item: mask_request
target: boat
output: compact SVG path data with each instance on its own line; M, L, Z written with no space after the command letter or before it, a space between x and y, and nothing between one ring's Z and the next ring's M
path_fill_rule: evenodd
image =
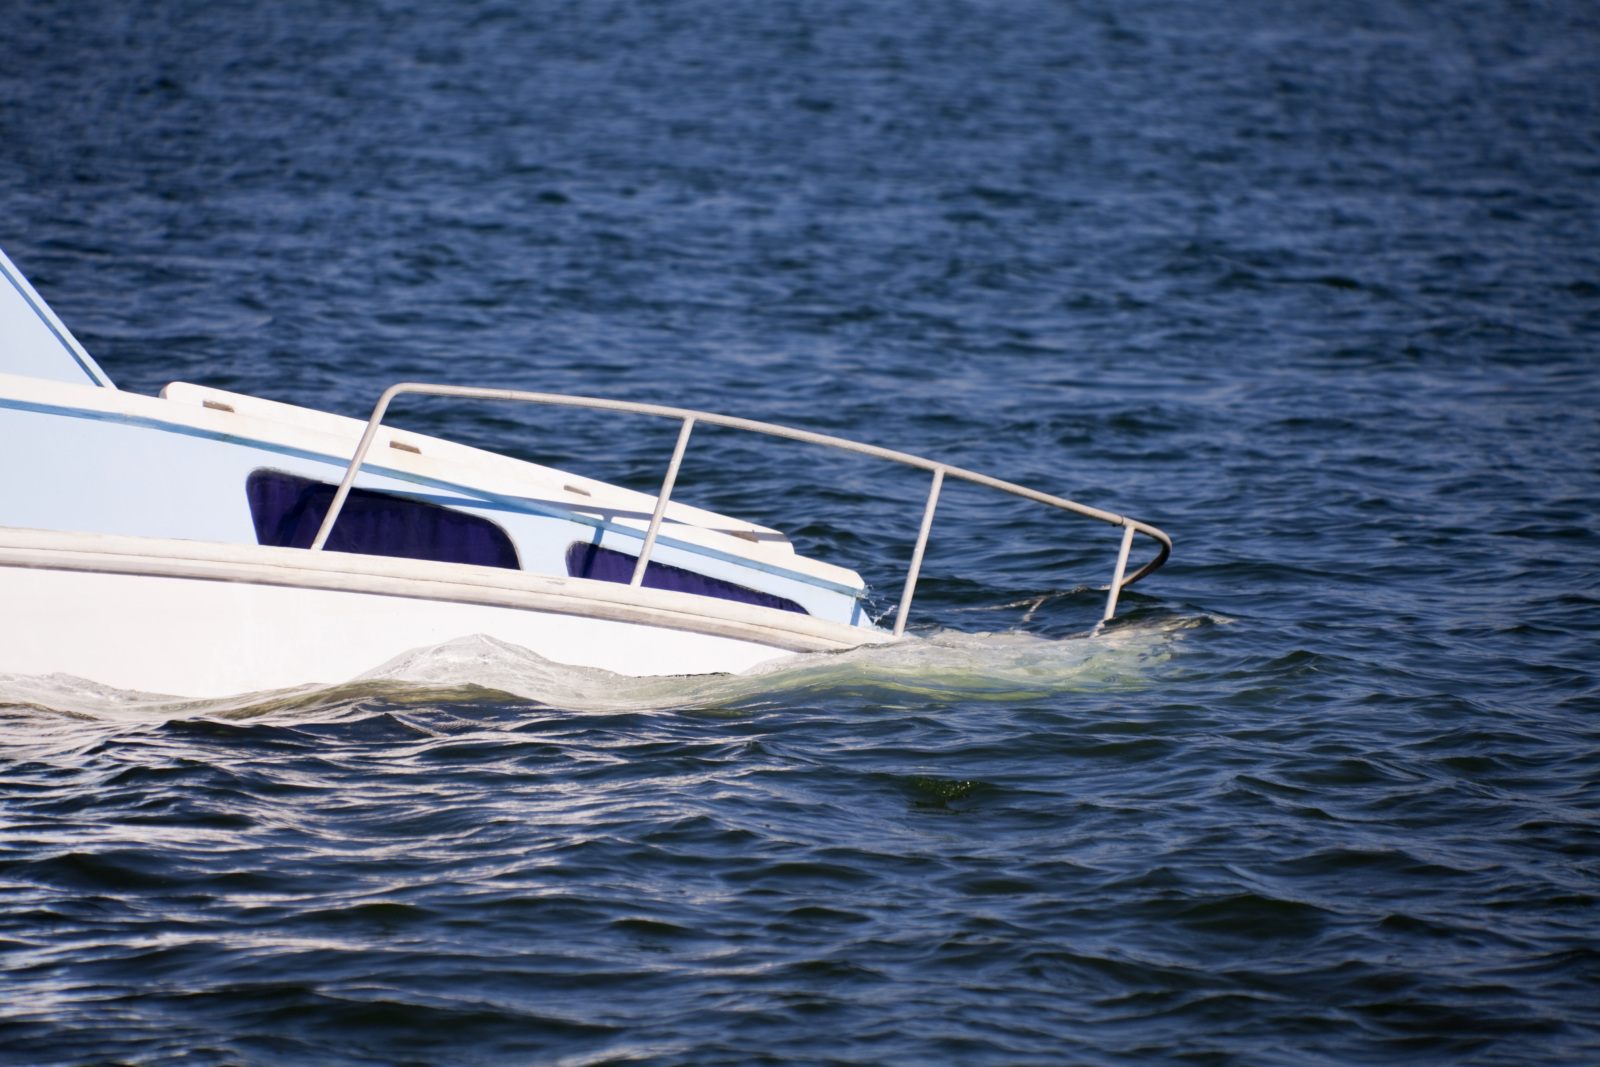
M153 397L119 390L4 252L0 255L0 563L0 674L72 676L126 691L203 698L341 682L407 651L481 633L549 660L632 676L738 673L795 653L833 652L902 640L943 482L961 479L1122 529L1101 624L1113 618L1121 590L1158 569L1170 557L1171 539L1146 523L924 457L819 433L711 412L593 397L410 382L387 386L367 421L179 381ZM869 617L866 585L856 571L801 555L777 529L695 508L671 497L695 426L727 427L839 449L921 469L932 476L919 532L891 626ZM676 421L679 430L660 490L654 495L383 424L390 403L402 394L583 408ZM1155 541L1156 554L1130 574L1128 562L1135 533Z

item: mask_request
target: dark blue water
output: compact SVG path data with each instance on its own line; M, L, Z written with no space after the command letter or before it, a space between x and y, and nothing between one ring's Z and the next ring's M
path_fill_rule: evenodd
M906 647L798 661L756 678L625 682L551 669L481 642L424 652L351 685L183 707L56 680L5 679L0 720L0 1062L22 1064L804 1063L1579 1064L1600 1062L1600 544L1600 10L1592 3L1045 2L57 3L12 0L0 8L0 242L118 382L141 392L183 379L358 415L399 378L588 393L712 408L906 448L1146 519L1174 535L1172 564L1127 594L1117 625L1089 642L1118 532L956 485L946 492ZM892 604L920 512L923 475L707 430L690 449L681 498L784 528L805 551L858 568ZM399 423L644 488L660 479L673 427L422 399L399 410Z

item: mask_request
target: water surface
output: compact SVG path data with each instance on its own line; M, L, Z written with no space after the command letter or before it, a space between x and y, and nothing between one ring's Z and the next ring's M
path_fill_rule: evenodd
M1596 500L1600 500L1600 16L1591 4L929 2L448 4L18 3L0 9L0 243L123 388L149 393L180 379L363 416L386 384L404 378L605 395L722 410L919 452L1156 523L1177 542L1169 567L1125 595L1118 623L1090 641L1119 532L958 485L945 491L906 646L789 660L749 677L636 681L556 667L472 637L290 693L188 703L61 678L0 680L0 1062L85 1063L1582 1063L1600 1060ZM683 499L785 529L804 551L861 570L883 611L895 601L927 486L923 474L698 429L679 484ZM658 484L675 429L599 416L416 399L397 408L398 423L645 489Z

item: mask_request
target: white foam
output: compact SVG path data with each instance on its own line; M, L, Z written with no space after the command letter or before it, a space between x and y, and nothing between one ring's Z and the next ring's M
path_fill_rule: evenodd
M1138 624L1123 624L1094 637L1048 639L1017 632L972 634L944 629L889 645L869 646L845 652L801 654L780 658L738 675L632 677L549 661L524 648L481 635L464 636L435 646L410 650L346 682L202 700L119 690L70 676L0 675L0 702L92 718L137 718L209 715L243 718L282 712L291 715L326 714L371 699L445 703L493 691L526 701L578 711L752 707L841 690L890 699L1026 700L1064 692L1145 686L1185 630L1216 620L1203 617L1171 617Z

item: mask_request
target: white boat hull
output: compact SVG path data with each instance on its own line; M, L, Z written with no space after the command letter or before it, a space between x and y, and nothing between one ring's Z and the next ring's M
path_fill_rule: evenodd
M888 636L792 613L674 592L425 561L164 539L9 529L0 531L0 672L33 675L62 673L121 688L186 697L213 697L351 679L408 650L479 633L522 647L552 661L637 676L738 672L796 651L841 650Z

